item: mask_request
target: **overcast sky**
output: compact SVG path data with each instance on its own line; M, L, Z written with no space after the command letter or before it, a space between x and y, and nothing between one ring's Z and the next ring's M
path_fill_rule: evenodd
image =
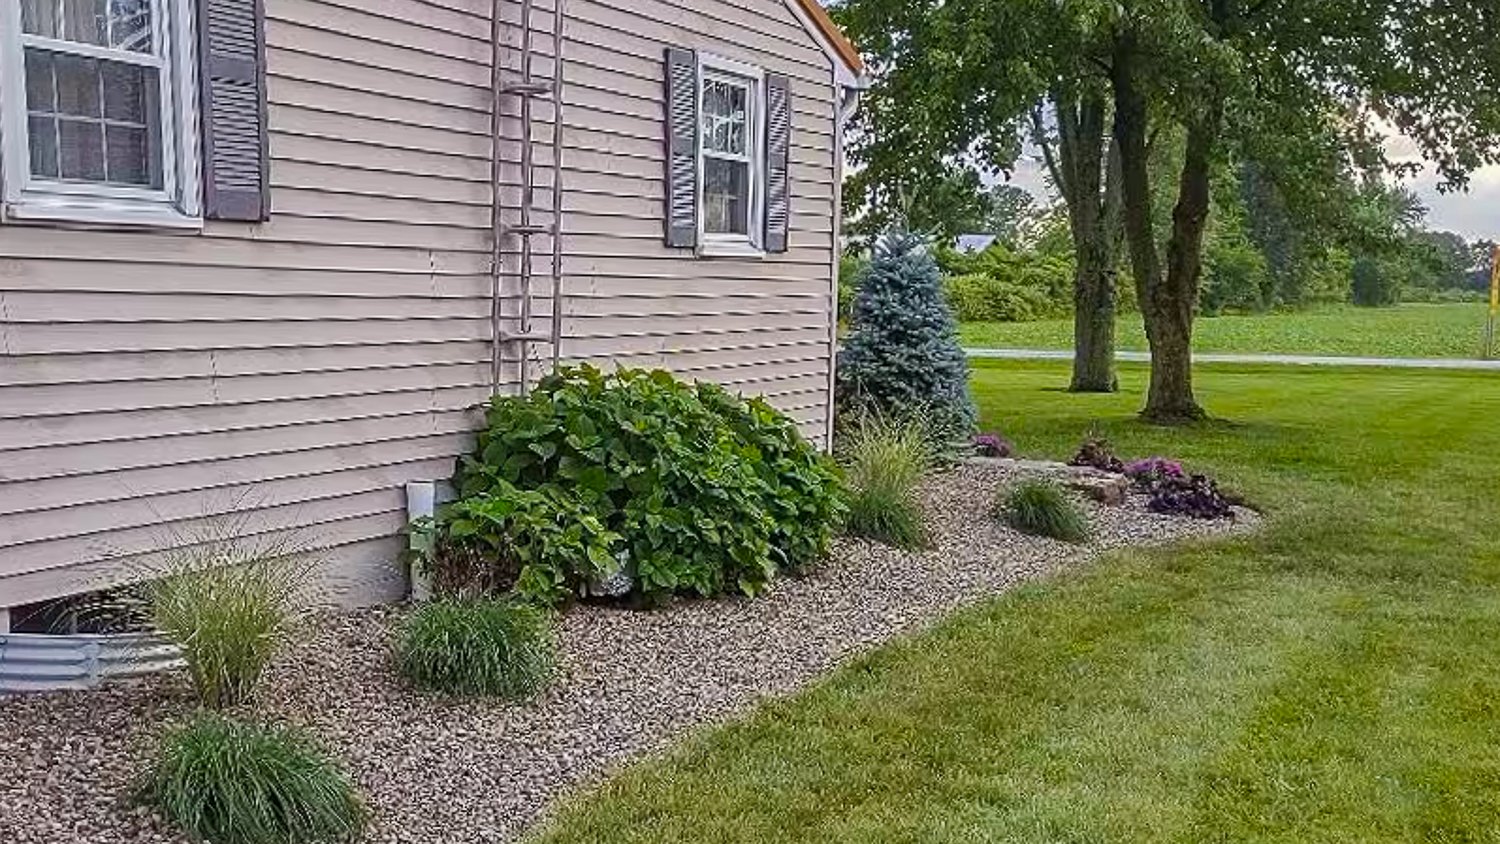
M1436 189L1437 179L1430 169L1407 183L1418 195L1429 210L1427 225L1433 229L1454 231L1471 240L1486 238L1500 241L1500 167L1489 167L1475 172L1472 176L1468 192L1442 194ZM1011 181L1039 197L1050 196L1040 164L1027 160L1019 165ZM1412 143L1401 137L1393 137L1388 145L1389 154L1395 160L1420 160Z
M1500 167L1488 167L1475 172L1472 176L1468 191L1443 194L1437 190L1437 178L1429 166L1422 175L1407 182L1429 209L1428 228L1454 231L1471 240L1486 238L1500 240ZM1395 135L1386 142L1388 153L1396 161L1421 161L1416 146L1408 139Z

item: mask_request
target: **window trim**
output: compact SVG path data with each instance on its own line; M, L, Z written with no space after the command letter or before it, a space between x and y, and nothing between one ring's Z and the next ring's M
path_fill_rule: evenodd
M764 210L766 165L765 144L765 73L761 67L699 51L697 81L695 118L698 122L696 160L698 189L695 203L697 210L697 254L709 257L745 257L758 258L764 256ZM751 111L750 136L747 141L750 170L750 207L748 211L748 234L710 233L705 230L706 184L704 177L706 152L702 127L703 95L706 82L713 78L750 83L748 102Z
M150 0L155 21L156 52L148 55L22 33L18 0L0 0L0 184L3 188L3 221L33 221L119 227L141 226L174 229L201 229L202 213L196 47L196 16L192 0ZM31 175L26 102L25 51L27 46L158 68L162 145L162 189L53 180Z

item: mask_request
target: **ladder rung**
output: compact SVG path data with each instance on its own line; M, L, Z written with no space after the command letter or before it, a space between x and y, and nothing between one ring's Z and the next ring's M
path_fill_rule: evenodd
M550 233L550 226L541 224L531 224L529 225L512 225L506 227L506 232L522 236L540 235Z
M524 333L518 333L502 332L501 337L502 341L509 342L520 342L520 341L549 343L553 342L550 333L540 333L536 332Z
M500 89L502 93L538 97L551 95L553 91L553 85L551 81L535 81L531 82L515 82L503 83Z

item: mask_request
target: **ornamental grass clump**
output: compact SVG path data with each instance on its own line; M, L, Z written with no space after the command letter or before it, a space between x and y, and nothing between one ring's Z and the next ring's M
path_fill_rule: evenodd
M923 546L927 538L920 507L915 494L916 486L934 458L928 431L922 423L914 419L867 414L843 433L838 444L838 451L849 489L848 511L844 525L845 533L902 548L913 549Z
M327 844L351 841L363 830L369 816L348 774L311 739L295 729L249 724L206 711L166 733L140 791L143 800L157 808L164 817L197 840L226 844Z
M1062 486L1052 480L1030 479L1015 484L1003 494L999 509L1004 520L1013 528L1023 533L1076 543L1086 541L1091 531L1087 517Z
M518 700L533 697L549 683L555 667L555 639L551 612L542 608L513 600L480 599L476 600L442 600L419 606L401 627L396 644L396 662L399 672L418 688L450 694Z
M205 707L218 710L248 701L266 668L283 644L306 606L306 591L315 562L294 539L255 540L242 521L230 519L174 542L175 550L167 551L161 564L149 570L150 579L141 587L139 599L146 621L180 648L199 701Z

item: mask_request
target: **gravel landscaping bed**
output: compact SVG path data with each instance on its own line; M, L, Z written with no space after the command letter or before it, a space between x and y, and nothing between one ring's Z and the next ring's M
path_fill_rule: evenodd
M1035 470L996 462L967 464L927 482L922 493L935 548L914 553L840 539L830 562L806 578L779 580L766 596L753 600L686 601L650 614L588 605L570 610L560 621L561 677L539 701L525 706L450 701L413 693L396 680L388 665L390 629L401 608L322 615L268 679L259 710L312 729L347 763L370 801L376 818L366 842L497 842L515 840L564 791L595 780L623 761L662 749L696 725L726 718L771 695L790 693L862 650L935 621L953 609L1114 547L1153 543L1247 528L1256 519L1246 511L1238 521L1205 522L1148 514L1139 495L1118 508L1089 503L1096 538L1083 548L1016 534L988 514L995 492L1010 476ZM128 806L128 793L159 724L191 711L185 678L164 675L89 692L0 698L0 843L179 841L147 811Z

